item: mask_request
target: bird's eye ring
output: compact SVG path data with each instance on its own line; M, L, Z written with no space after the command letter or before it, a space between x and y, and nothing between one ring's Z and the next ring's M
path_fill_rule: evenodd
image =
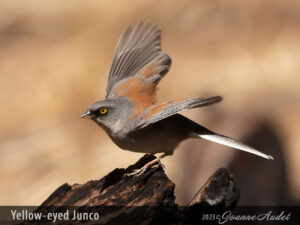
M103 107L99 109L99 111L101 115L105 115L108 111L107 108Z

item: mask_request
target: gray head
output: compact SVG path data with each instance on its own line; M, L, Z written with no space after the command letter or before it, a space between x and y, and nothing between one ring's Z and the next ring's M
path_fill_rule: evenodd
M117 133L121 131L127 123L130 118L131 118L132 114L132 104L125 98L119 98L117 99L100 101L95 103L91 105L85 113L81 115L81 118L87 118L91 119L95 122L101 127L108 133Z

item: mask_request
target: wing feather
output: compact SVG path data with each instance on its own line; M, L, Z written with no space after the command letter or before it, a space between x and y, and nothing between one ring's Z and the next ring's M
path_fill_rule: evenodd
M136 128L142 128L154 123L171 116L185 109L189 109L201 107L219 102L223 99L219 96L213 96L215 97L203 98L198 98L186 100L177 101L171 102L167 102L150 107L141 114L137 119L135 124Z
M113 60L108 79L107 90L107 100L112 94L114 88L120 84L124 80L137 75L139 71L148 64L158 61L160 63L156 63L156 66L159 67L163 64L165 64L161 66L165 66L162 74L159 74L161 78L168 72L171 62L171 60L168 55L161 50L161 30L155 25L150 24L149 22L145 22L141 21L135 27L128 26L122 35L118 43ZM156 74L150 74L153 76L158 75Z

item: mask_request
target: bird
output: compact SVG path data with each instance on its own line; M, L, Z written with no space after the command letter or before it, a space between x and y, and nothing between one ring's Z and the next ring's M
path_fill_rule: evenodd
M160 156L149 162L141 168L132 172L127 176L137 176L145 171L150 167L160 164L160 160L167 156L172 155L177 146L183 141L190 138L201 138L243 151L257 155L266 159L273 159L273 157L224 135L218 134L202 126L179 113L183 110L196 108L210 105L222 101L222 96L205 97L201 97L190 99L184 99L157 103L156 93L158 84L168 72L171 66L171 59L168 54L163 51L161 47L161 29L148 21L140 21L134 26L129 25L122 34L118 42L114 55L108 77L105 100L94 102L80 117L90 119L100 126L107 134L114 143L122 149L136 152L152 154L162 153Z

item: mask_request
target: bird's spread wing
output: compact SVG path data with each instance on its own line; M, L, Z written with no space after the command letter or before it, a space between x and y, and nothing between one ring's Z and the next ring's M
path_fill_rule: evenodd
M215 97L203 98L198 98L186 100L175 101L162 103L162 104L155 105L146 109L142 114L140 114L136 121L134 125L135 129L140 128L142 128L166 118L171 116L185 109L189 109L196 108L216 103L221 101L223 99L219 96L213 96Z
M156 102L155 91L156 93L156 85L169 70L171 64L171 60L167 54L162 51L160 46L161 32L158 27L147 22L140 22L132 28L129 26L124 32L120 38L110 70L106 92L107 92L106 98L110 99L118 97L127 97L134 103L137 111L141 111Z

